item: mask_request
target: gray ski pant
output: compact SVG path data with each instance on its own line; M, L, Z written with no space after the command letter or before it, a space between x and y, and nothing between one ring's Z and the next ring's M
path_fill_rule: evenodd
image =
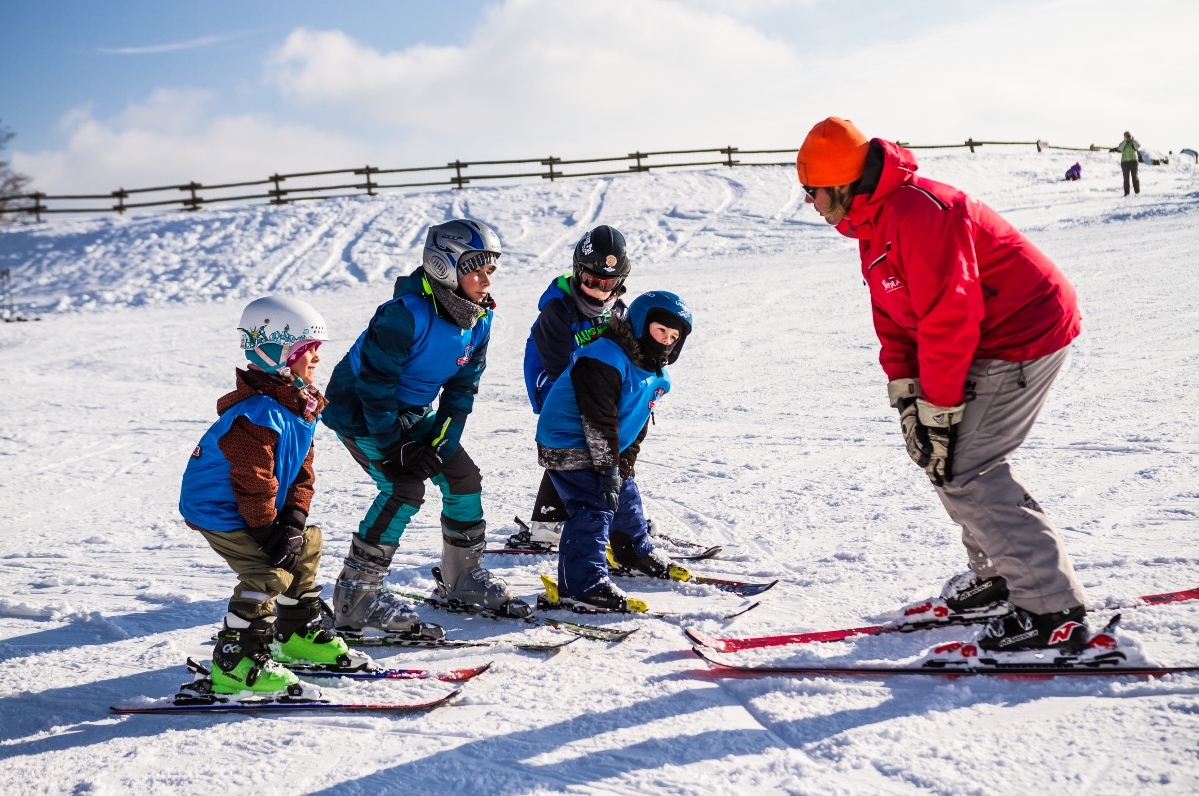
M954 446L952 480L936 491L952 519L962 527L962 540L968 552L971 569L982 576L1000 575L1006 579L1012 604L1036 614L1059 611L1085 604L1085 596L1059 534L1010 466L1009 456L1021 445L1029 433L1054 380L1068 356L1069 346L1051 355L1022 363L980 359L971 364L966 383L966 404Z

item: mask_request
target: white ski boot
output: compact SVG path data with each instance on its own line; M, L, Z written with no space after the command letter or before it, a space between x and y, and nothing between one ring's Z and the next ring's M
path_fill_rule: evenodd
M444 630L438 625L422 622L417 614L400 598L382 590L382 585L389 572L389 567L397 545L373 544L354 537L352 541L350 553L345 559L343 569L337 580L333 596L334 628L338 633L351 638L360 638L364 636L383 636L409 640L439 640L445 637Z
M448 603L494 612L501 615L524 618L532 613L532 607L514 595L504 580L482 566L485 543L486 522L480 521L462 530L452 530L443 523L443 548L440 568L434 568L433 573L438 583L436 595Z

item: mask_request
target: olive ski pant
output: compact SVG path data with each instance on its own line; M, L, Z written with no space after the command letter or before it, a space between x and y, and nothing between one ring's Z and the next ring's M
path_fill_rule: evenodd
M967 376L965 408L953 448L953 479L936 490L950 517L962 527L962 538L969 555L971 569L983 576L998 574L1006 579L1012 604L1036 614L1059 611L1085 604L1085 596L1062 541L1050 520L1011 467L1009 457L1025 440L1069 351L1069 346L1048 356L1021 363L987 360L974 361Z

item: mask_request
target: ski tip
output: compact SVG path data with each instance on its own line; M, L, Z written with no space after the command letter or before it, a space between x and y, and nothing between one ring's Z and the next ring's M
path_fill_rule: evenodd
M702 633L692 628L685 628L684 633L691 642L702 646L717 649L723 646L721 641L716 638Z

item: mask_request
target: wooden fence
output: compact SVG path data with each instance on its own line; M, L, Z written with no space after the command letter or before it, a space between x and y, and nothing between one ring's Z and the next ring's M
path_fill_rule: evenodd
M193 212L204 205L222 202L248 202L262 199L274 204L357 195L373 196L384 190L449 186L458 189L482 181L526 178L561 179L645 172L652 170L707 166L762 166L793 165L797 149L745 150L730 146L722 148L631 153L623 156L570 160L554 157L510 160L456 161L440 166L385 169L367 165L361 168L281 174L276 173L264 179L211 185L192 182L186 184L133 189L121 188L106 194L49 195L41 192L0 197L0 215L25 214L40 222L46 214L124 212L146 208L179 208ZM1044 142L977 141L970 139L960 144L920 145L902 144L912 149L968 148L972 154L980 146L1008 145L1079 151L1104 151L1108 147L1070 147L1050 146ZM441 176L436 172L453 172L441 179L421 180L417 175ZM769 160L769 156L786 154L787 161ZM614 164L627 163L624 168L613 169ZM530 165L544 167L539 170L529 170Z

